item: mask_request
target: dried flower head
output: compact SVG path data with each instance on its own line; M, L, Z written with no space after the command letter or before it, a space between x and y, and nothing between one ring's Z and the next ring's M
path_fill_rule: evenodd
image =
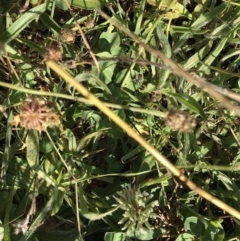
M50 60L57 61L61 60L62 58L62 53L60 47L54 44L49 45L46 49L46 51L44 57L44 61Z
M52 109L49 102L44 101L46 100L41 100L37 98L29 99L29 98L24 100L21 104L20 109L20 114L16 115L13 120L12 123L13 125L17 126L19 125L27 129L34 129L40 131L38 132L45 131L46 131L46 128L51 125L55 125L60 122L59 121L59 117Z
M30 217L28 216L24 219L22 219L12 225L14 228L14 233L17 235L22 232L24 234L29 228L29 219Z
M157 103L159 103L162 98L162 94L160 89L158 89L154 90L151 94L151 98L152 102Z
M92 18L90 18L85 21L85 26L90 29L94 27L95 23L94 24L94 19Z
M139 188L138 189L129 187L125 190L121 192L118 192L119 197L114 197L119 204L120 208L125 211L123 215L123 218L117 223L122 224L124 223L124 227L121 229L123 230L127 229L126 234L129 236L133 236L135 231L144 232L144 228L152 229L152 227L150 223L149 222L149 218L157 218L158 216L154 211L154 207L159 205L157 200L153 201L151 201L153 195L150 195L146 192L141 192Z
M165 123L174 130L182 132L189 132L193 130L196 125L196 122L194 118L187 113L185 112L183 112L175 108L172 108L168 113L165 120Z
M31 206L26 217L27 218L22 219L18 221L12 225L14 229L14 233L17 235L22 232L24 234L29 228L29 223L31 218L36 212L36 199L37 198L33 197Z
M68 44L73 44L75 41L76 36L75 32L69 29L63 29L61 32L63 41Z

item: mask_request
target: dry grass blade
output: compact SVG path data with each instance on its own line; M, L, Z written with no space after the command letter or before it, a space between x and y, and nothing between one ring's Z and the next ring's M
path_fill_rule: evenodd
M136 42L142 46L150 53L160 58L170 71L174 74L183 78L192 83L198 87L204 89L213 97L219 100L224 107L231 111L234 111L236 115L240 116L240 109L236 106L233 104L226 98L221 94L216 91L210 83L206 82L204 78L195 78L192 76L187 72L180 68L177 63L176 63L171 59L168 58L162 53L156 49L152 48L152 47L147 45L140 40L137 35L134 34L127 29L126 29L117 22L113 20L105 13L102 10L98 9L99 14L106 19L113 25L123 32L131 38Z
M76 20L75 23L78 29L79 33L80 33L84 43L88 50L98 70L98 72L100 72L100 68L96 58L92 51L90 46L83 32L81 27L80 26ZM71 8L67 0L64 0L65 4L68 6L70 14L71 14L73 18L74 18L74 17L71 12Z
M58 66L58 64L52 61L47 61L46 64L60 76L64 79L71 85L80 93L94 103L96 107L97 107L112 120L119 126L124 130L125 130L128 135L134 139L150 153L162 164L173 174L179 178L183 182L191 189L218 207L224 210L235 217L240 219L240 212L223 202L204 190L199 187L191 181L184 175L167 159L148 143L143 137L139 135L124 121L106 106L96 97L90 92L81 84L76 80L69 74Z

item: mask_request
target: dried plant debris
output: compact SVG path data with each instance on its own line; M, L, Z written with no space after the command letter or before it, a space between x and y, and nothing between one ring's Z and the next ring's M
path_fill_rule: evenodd
M44 55L44 60L42 61L46 61L50 60L54 61L58 61L62 59L62 53L59 45L54 44L50 44L46 49L46 51Z
M64 29L61 31L63 42L64 42L68 44L72 44L74 43L76 38L76 34L73 30L69 29Z
M34 196L32 200L31 206L27 215L26 218L22 219L18 221L12 225L14 228L14 232L16 235L20 233L24 233L23 234L29 229L29 225L30 221L35 214L36 212L36 199Z
M167 114L165 121L166 125L167 125L173 129L173 130L181 132L188 132L192 131L195 127L196 126L196 122L195 119L186 112L183 112L177 109L178 108L172 108Z
M21 103L20 108L20 113L14 117L12 123L15 127L19 125L27 129L27 130L32 129L38 130L39 132L44 131L46 131L47 127L51 125L55 125L59 123L60 122L59 117L59 115L52 110L51 103L39 98L27 98Z

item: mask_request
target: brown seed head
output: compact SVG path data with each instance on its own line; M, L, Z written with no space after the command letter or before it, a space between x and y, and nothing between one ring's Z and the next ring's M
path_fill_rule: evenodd
M45 62L46 61L49 60L58 61L62 59L62 54L59 46L51 44L49 47L47 47L44 57Z
M46 128L51 125L55 125L60 122L59 121L59 116L54 112L50 106L49 102L47 103L46 101L36 98L32 98L34 99L25 99L22 103L20 107L20 114L16 115L13 120L12 123L15 127L19 125L23 127L28 130L29 129L34 129L40 131L38 132L45 131L46 131Z
M90 18L89 19L85 21L85 26L90 29L94 27L95 23L94 24L94 19Z
M69 29L63 29L61 32L63 41L68 44L73 44L75 41L76 36L75 32Z
M165 120L166 125L167 125L173 129L173 130L181 132L189 132L193 130L196 125L196 122L194 118L187 113L185 112L179 111L178 109L174 108L173 107L168 113Z

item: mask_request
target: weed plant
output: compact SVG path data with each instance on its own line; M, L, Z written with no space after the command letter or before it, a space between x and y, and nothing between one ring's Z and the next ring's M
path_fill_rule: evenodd
M197 80L201 78L210 83L219 92L224 94L232 89L238 98L239 86L240 6L237 1L160 0L124 1L118 0L107 3L97 0L49 1L1 0L0 7L0 158L0 241L24 241L28 240L50 241L103 240L107 241L128 240L202 240L207 241L240 240L239 220L198 195L175 177L161 164L123 130L85 98L45 63L50 60L58 63L62 69L72 76L133 128L137 134L142 136L184 174L204 190L215 196L234 208L240 211L239 168L240 127L238 113L223 107L234 100L221 102L193 84L178 76L158 58L102 17L95 8L100 7L122 26L135 34L147 45L161 51Z

